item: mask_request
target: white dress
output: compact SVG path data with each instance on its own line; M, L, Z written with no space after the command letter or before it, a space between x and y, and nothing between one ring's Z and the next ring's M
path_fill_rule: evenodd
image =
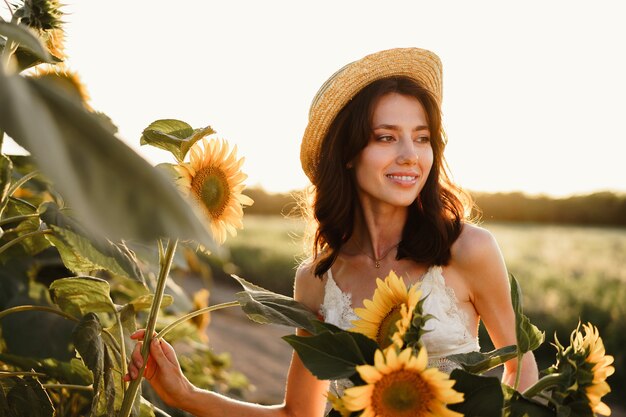
M435 317L427 321L424 329L429 331L422 336L422 341L427 351L429 358L429 367L436 367L444 372L449 373L460 366L444 357L454 354L471 352L480 350L478 339L472 335L467 316L458 306L458 301L452 288L447 287L440 266L431 266L421 279L422 297L428 295L423 305L424 314L431 314ZM327 273L324 298L320 311L325 321L346 330L353 327L352 322L358 319L352 307L351 294L342 292L334 280L330 268Z

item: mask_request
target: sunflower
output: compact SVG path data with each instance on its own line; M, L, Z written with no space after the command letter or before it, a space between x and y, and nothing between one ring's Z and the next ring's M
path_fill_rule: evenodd
M416 286L411 286L408 290L403 280L392 271L384 280L377 278L377 287L372 300L364 300L364 308L355 308L355 313L361 319L351 322L354 326L353 331L360 333L374 340L384 349L392 343L396 343L398 347L402 347L402 337L409 326L414 309L421 297L421 293ZM400 333L394 337L396 331Z
M615 369L612 365L614 358L605 354L605 349L597 328L590 323L583 325L584 336L578 329L574 331L572 338L573 351L583 356L585 362L581 368L587 368L591 373L591 377L583 378L579 378L580 388L584 388L585 393L592 411L604 415L610 415L611 411L609 407L601 401L601 397L610 392L610 387L606 381L607 377L613 374Z
M327 398L328 400L331 404L333 409L339 412L339 414L343 417L349 417L351 413L351 411L346 408L343 401L343 398L336 395L331 392L327 392Z
M363 365L355 367L366 384L346 389L343 398L343 406L350 411L363 411L362 417L455 417L463 415L447 408L446 404L453 404L462 402L464 397L462 393L456 392L452 387L455 382L449 379L448 375L435 368L427 368L428 357L425 348L420 349L418 355L414 357L412 348L403 349L398 355L395 346L391 346L383 351L377 349L374 359L374 365Z
M230 151L228 143L224 140L213 139L209 140L205 138L200 142L195 143L190 150L190 162L178 164L174 167L180 176L178 183L182 190L196 201L209 219L209 225L215 240L220 244L224 242L228 233L232 236L236 236L236 230L243 228L242 218L243 214L242 205L253 205L253 200L241 193L245 187L242 183L248 176L240 171L244 158L237 159L236 152L236 146Z

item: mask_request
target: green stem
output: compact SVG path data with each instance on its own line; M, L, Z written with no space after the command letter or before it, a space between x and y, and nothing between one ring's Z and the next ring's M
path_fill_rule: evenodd
M93 392L93 387L91 386L76 385L70 384L42 384L42 386L46 389L64 389L62 388L77 390L88 391Z
M183 322L199 315L226 308L231 307L238 306L241 304L237 301L231 301L203 308L193 312L187 314L179 318L162 329L156 336L158 338L162 338L170 331L177 326Z
M0 378L6 378L16 376L29 376L44 377L48 376L46 374L34 372L20 371L12 372L4 371L0 371Z
M33 211L37 211L38 209L37 207L27 201L16 197L10 196L9 199L13 201L18 202L27 206L33 210Z
M119 313L115 312L114 314L119 329L120 345L120 356L121 360L120 369L122 370L121 375L121 386L123 387L127 386L125 385L124 376L126 375L127 371L126 351L125 346L124 330L122 325L121 318Z
M0 220L0 226L2 226L9 223L19 222L23 220L26 220L30 218L38 217L40 215L36 214L30 214L26 215L23 215L7 218Z
M0 319L10 314L18 312L27 311L41 311L50 312L61 316L67 319L75 322L79 322L78 319L62 311L52 307L32 305L21 305L4 310L0 312Z
M522 355L518 354L517 357L517 365L515 381L514 385L514 389L517 390L518 389L521 377L522 364L523 354Z
M22 177L13 184L11 186L8 191L8 195L11 196L17 191L17 189L33 178L39 174L39 171L35 170L35 171L30 172Z
M14 245L30 237L41 235L51 234L54 232L50 229L45 229L47 230L39 230L21 235L14 239L10 241L1 247L0 248L0 254Z
M532 386L527 389L522 395L527 398L531 398L537 395L547 388L554 386L560 385L562 383L564 376L563 374L557 374L548 375L543 377L539 380Z
M80 320L71 315L53 307L33 305L21 305L4 310L0 312L0 319L10 314L19 312L28 311L40 311L53 313L61 316L69 320L76 322L80 322ZM104 334L108 337L111 342L112 346L119 352L121 352L121 348L111 333L107 329L102 329Z
M128 388L124 394L123 402L118 417L129 417L143 377L148 357L150 345L152 341L154 331L164 292L167 278L168 277L177 244L177 239L169 242L164 255L160 260L160 270L152 305L145 331L141 352L143 360L143 364L137 377L131 381Z

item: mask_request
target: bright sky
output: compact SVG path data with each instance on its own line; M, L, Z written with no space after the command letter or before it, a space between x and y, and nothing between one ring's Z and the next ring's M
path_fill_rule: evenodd
M219 135L238 145L240 155L246 157L245 171L249 174L248 185L261 185L271 192L303 188L308 182L299 164L299 143L306 124L309 104L320 85L342 65L384 48L415 46L432 50L441 57L444 67L444 123L450 140L446 153L456 182L469 190L544 193L559 196L603 190L626 191L626 3L619 1L398 1L273 1L65 0L67 44L70 67L78 71L90 92L93 107L108 114L119 127L121 137L151 162L174 162L166 152L138 146L142 130L156 118L180 118L196 128L211 125Z

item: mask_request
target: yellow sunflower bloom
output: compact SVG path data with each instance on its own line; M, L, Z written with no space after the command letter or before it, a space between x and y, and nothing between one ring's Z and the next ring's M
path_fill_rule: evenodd
M454 381L449 379L448 375L435 368L427 368L428 357L425 348L420 349L418 355L414 356L410 347L397 354L395 346L391 346L383 351L379 350L375 352L374 365L363 365L355 367L366 385L358 386L346 389L343 398L343 406L350 411L363 411L361 417L459 417L463 415L448 409L445 405L463 402L464 395L453 390Z
M615 372L615 368L611 365L615 359L611 356L605 354L605 349L597 328L590 323L583 325L584 336L579 330L575 330L572 340L572 345L575 352L584 354L585 362L590 365L592 374L592 380L586 384L581 384L580 388L584 388L587 397L592 411L607 416L611 414L611 410L606 404L601 401L602 397L610 392L610 388L605 379Z
M243 215L242 205L253 205L253 200L241 193L245 187L242 183L248 176L240 171L244 158L238 159L236 155L237 150L236 145L231 151L226 140L213 139L209 140L205 138L192 146L189 152L190 156L190 162L180 164L175 167L180 176L178 183L184 192L189 195L197 202L208 218L213 237L217 243L222 244L225 240L228 234L235 237L237 229L243 229L242 219Z
M415 307L421 297L421 293L416 286L411 286L408 290L403 280L392 271L388 275L384 280L377 278L377 287L372 300L364 300L364 308L355 308L355 313L361 319L351 322L354 326L352 331L360 333L376 341L382 349L393 343L402 348L402 338L408 327Z

